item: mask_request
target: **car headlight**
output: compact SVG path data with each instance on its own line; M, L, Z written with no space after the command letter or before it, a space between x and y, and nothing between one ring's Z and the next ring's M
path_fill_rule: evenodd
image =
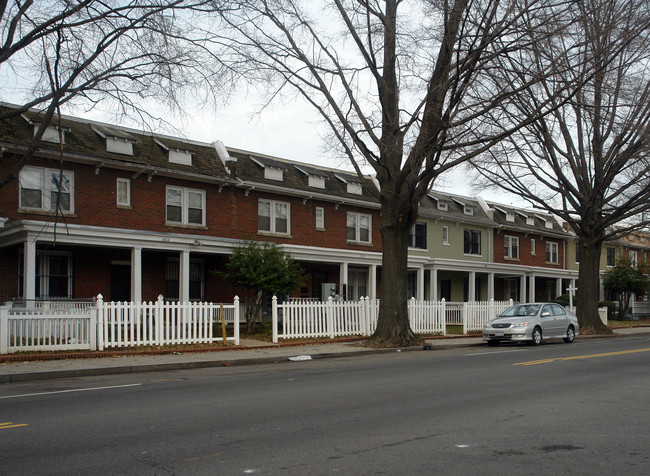
M530 324L530 322L528 321L520 321L513 324L513 327L528 327Z
M490 322L487 322L484 327L487 328L491 328L492 326Z

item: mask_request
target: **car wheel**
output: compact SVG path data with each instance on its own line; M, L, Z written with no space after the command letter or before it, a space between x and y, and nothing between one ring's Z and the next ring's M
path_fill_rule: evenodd
M489 346L498 346L499 342L498 340L488 340L487 342Z
M536 326L533 330L532 335L532 339L531 344L534 345L538 345L541 343L542 339L542 332L540 328Z
M575 332L573 326L569 326L567 330L566 337L564 338L564 342L566 343L570 343L574 342L575 338Z

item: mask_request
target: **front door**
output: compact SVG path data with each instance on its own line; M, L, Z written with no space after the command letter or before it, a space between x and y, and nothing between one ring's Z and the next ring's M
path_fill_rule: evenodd
M112 264L111 267L111 278L110 301L131 301L131 274L130 265Z

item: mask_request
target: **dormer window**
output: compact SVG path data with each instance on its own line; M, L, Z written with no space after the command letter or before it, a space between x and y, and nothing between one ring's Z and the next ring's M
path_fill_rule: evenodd
M172 163L192 166L192 153L188 151L184 150L169 150L169 162Z
M526 224L532 226L534 226L534 218L529 216L527 216L526 219Z
M264 177L267 179L279 181L283 181L283 169L269 166L265 166L264 169Z
M545 222L545 227L548 229L552 229L553 227L553 223L551 219L546 219Z
M169 163L192 166L192 151L186 149L182 149L177 147L173 147L157 139L154 139L154 142L168 152L168 159Z
M350 194L361 195L362 193L362 185L358 177L347 176L335 174L335 177L342 182L346 184L346 192Z
M254 156L250 155L249 158L256 164L264 170L264 178L267 179L277 181L284 181L284 172L286 169L285 165L281 162L270 157L266 157Z
M47 126L41 140L45 142L58 143L65 143L65 134L66 130L64 129L59 130L58 126ZM34 124L34 137L37 134L40 126L40 124Z
M448 202L440 201L438 201L437 204L437 209L441 211L448 211Z
M310 174L308 177L308 186L316 188L325 189L325 178L321 176L313 175Z
M321 189L325 189L325 183L327 176L326 172L317 168L308 166L303 164L298 165L294 165L295 169L307 177L307 182L309 187L317 188Z
M118 154L134 156L133 145L136 141L129 133L119 130L101 126L92 126L93 130L99 135L106 140L106 151Z
M469 216L473 216L474 214L474 210L472 206L466 205L464 207L464 214Z
M363 194L362 193L362 185L359 183L352 182L348 182L347 185L347 193L359 195Z
M510 222L514 222L515 220L515 214L510 212L507 212L506 215L506 221Z

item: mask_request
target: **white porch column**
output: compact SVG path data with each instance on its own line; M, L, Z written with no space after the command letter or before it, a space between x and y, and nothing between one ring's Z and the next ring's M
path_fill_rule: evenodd
M417 271L417 294L416 298L419 300L424 300L425 298L424 286L425 282L425 278L424 267L420 267Z
M438 294L437 290L438 286L437 277L437 270L435 267L430 270L430 298L433 302L438 300Z
M140 247L135 247L131 249L131 300L137 303L142 301L142 248Z
M36 241L31 239L29 235L26 238L24 245L23 278L23 298L26 300L32 300L36 298L35 294L36 284Z
M340 264L340 274L339 281L341 285L345 288L345 297L347 300L348 292L347 288L348 282L348 270L349 264L346 262L344 262ZM341 297L343 298L343 293L341 293Z
M535 286L535 275L531 275L529 278L530 283L529 290L529 297L528 302L535 302L536 287Z
M522 275L520 278L520 293L519 298L521 303L525 303L528 302L527 299L526 275Z
M375 300L377 297L377 265L374 264L369 267L369 296L368 296L371 300Z
M476 274L474 271L470 271L472 272L469 272L468 287L468 302L472 302L476 301Z
M495 273L491 272L492 273L488 273L488 281L487 300L495 299L494 298L494 289L495 277Z
M179 261L179 302L187 302L190 300L189 291L189 281L190 258L190 254L189 250L184 250L180 252Z

